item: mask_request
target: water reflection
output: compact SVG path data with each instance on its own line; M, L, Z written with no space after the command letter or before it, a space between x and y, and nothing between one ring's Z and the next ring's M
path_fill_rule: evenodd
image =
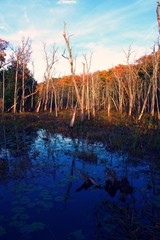
M34 132L26 131L19 131L16 126L13 130L3 128L0 132L1 137L0 142L1 147L0 152L0 235L1 239L7 240L13 237L18 240L25 239L44 239L48 240L75 239L98 240L105 239L147 239L158 239L160 231L160 180L159 175L160 171L158 167L150 162L145 160L137 161L130 161L127 156L119 153L112 153L108 152L103 144L99 142L91 143L84 139L80 138L62 136L61 134L54 134L43 129Z

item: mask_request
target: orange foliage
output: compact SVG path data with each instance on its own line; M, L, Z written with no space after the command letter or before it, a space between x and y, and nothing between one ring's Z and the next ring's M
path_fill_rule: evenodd
M42 93L44 82L39 82L41 83L37 84L36 88L40 95Z
M143 64L147 65L151 65L152 61L152 55L145 55L141 57L137 60L134 62L138 65L145 65Z
M118 75L119 76L123 76L124 74L125 73L126 73L127 68L128 70L128 66L120 64L119 65L114 67L114 73Z
M99 71L97 72L100 79L105 82L108 81L106 82L111 82L113 78L113 69L108 69L110 70L105 70Z
M60 78L59 77L58 84L60 86L64 86L69 87L73 86L72 80L72 76L70 75L66 76L64 76ZM78 75L75 76L75 77L77 84L81 83L82 77Z
M72 86L72 76L71 75L69 76L64 76L58 79L58 85L59 87L64 86L68 86L66 87Z

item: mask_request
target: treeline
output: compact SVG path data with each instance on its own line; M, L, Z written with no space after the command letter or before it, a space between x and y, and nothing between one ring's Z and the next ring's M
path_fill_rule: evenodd
M65 109L73 109L73 114L71 122L72 127L75 119L76 111L80 114L81 120L93 118L98 114L99 110L105 109L109 116L112 110L118 112L119 114L126 113L130 116L134 115L140 120L145 112L160 120L160 50L153 50L153 52L140 58L133 63L130 63L131 48L129 49L126 58L126 64L117 66L107 70L91 73L90 68L92 61L92 53L90 56L84 55L83 72L81 75L76 75L75 63L72 54L72 50L70 46L69 37L66 33L66 26L64 26L64 31L63 35L66 45L66 51L63 56L69 63L71 75L55 78L52 74L54 65L57 61L57 49L54 44L52 51L47 52L46 44L43 44L44 51L46 62L46 69L44 75L44 82L38 84L34 78L34 72L27 68L31 57L31 40L23 38L20 46L15 49L12 49L12 53L8 63L6 62L5 55L5 51L9 43L0 39L0 110L2 113L7 112L15 112L33 111L38 112L42 111L55 112L55 115L58 116L58 112Z
M7 112L21 112L34 110L36 102L36 95L35 97L36 91L37 83L34 78L33 75L28 67L28 63L30 62L32 50L31 52L31 40L23 38L21 44L15 48L11 48L10 58L6 60L6 53L5 51L9 44L7 41L0 39L0 110L2 113Z

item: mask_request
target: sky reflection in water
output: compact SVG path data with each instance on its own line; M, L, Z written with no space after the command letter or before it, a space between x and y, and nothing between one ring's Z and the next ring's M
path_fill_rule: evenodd
M15 239L20 240L24 239L69 240L77 240L84 239L88 240L115 239L145 239L157 239L160 232L160 171L156 164L152 164L146 160L130 160L127 156L120 153L111 153L107 151L102 143L91 143L84 139L76 139L62 136L61 134L52 134L42 129L35 133L14 131L14 133L6 132L5 138L1 137L0 166L0 237L2 240Z

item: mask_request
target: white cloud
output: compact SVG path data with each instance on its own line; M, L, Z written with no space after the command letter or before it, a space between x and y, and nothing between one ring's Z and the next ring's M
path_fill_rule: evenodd
M6 23L4 15L0 13L0 30L7 31L7 27L8 27L7 23Z
M68 61L62 57L63 50L66 49L65 42L63 36L63 22L67 21L67 29L70 35L74 35L71 39L71 47L73 52L73 56L77 55L76 60L76 74L81 74L83 70L82 62L84 61L83 54L90 54L93 50L93 55L91 68L91 72L99 70L105 70L119 64L126 64L124 51L128 49L129 45L132 45L137 58L141 55L145 54L147 46L153 41L157 31L156 20L153 24L144 25L140 22L138 26L136 20L138 15L145 16L145 12L150 11L151 1L136 0L134 4L130 4L117 8L112 8L111 4L106 10L106 1L102 1L94 8L93 4L89 11L78 12L81 8L70 8L62 7L62 5L77 6L78 0L56 0L57 5L51 4L51 1L45 2L46 10L41 1L41 5L38 0L34 1L32 0L32 11L28 12L28 8L23 6L21 12L23 21L19 22L19 18L16 17L10 13L9 18L4 15L0 14L0 29L4 32L3 37L5 39L15 46L19 45L23 36L31 38L32 42L33 55L32 56L35 66L35 77L38 82L42 81L45 69L45 63L43 47L43 41L48 45L47 51L55 43L58 48L59 60L55 67L56 76L60 75L61 76L70 74L70 67ZM14 18L18 23L18 28L15 28L13 34L13 28L12 23ZM10 21L10 29L8 26L7 21ZM8 31L4 31L5 26L7 26ZM21 25L25 23L25 28Z
M90 56L91 51L93 53L91 65L91 69L90 70L91 72L95 72L99 70L107 70L111 68L120 64L127 64L127 62L125 52L126 54L130 46L126 45L123 48L119 46L113 47L111 48L95 44L96 43L90 43L86 46L88 49L88 53L85 53L89 58ZM148 54L147 52L148 52L146 48L145 47L141 47L137 45L133 45L132 47L131 45L131 51L132 53L130 58L130 62L132 63L137 59L142 56ZM82 55L76 59L76 74L81 74L83 70L82 67L82 62L84 62L84 59Z
M59 4L74 4L78 2L75 0L60 0L56 3Z
M27 23L31 22L30 21L26 8L24 11L24 18L26 22Z
M35 27L34 28L33 26L25 30L18 30L18 31L11 34L6 34L6 39L9 39L7 40L14 44L19 44L21 41L22 37L29 37L34 41L38 41L36 40L43 41L44 41L45 38L47 42L48 37L51 35L52 31L49 29L39 29Z
M6 27L2 25L0 25L0 30L6 30Z
M93 52L91 67L91 72L94 72L100 70L106 70L113 67L114 66L119 64L120 63L124 63L124 56L123 51L117 48L110 49L110 48L94 44L95 43L91 43L89 44L88 45L88 50L89 48L90 52ZM77 67L79 67L80 68L76 70L82 69L82 68L77 62ZM82 61L84 61L81 56L81 64L82 66ZM88 57L90 54L89 52Z

